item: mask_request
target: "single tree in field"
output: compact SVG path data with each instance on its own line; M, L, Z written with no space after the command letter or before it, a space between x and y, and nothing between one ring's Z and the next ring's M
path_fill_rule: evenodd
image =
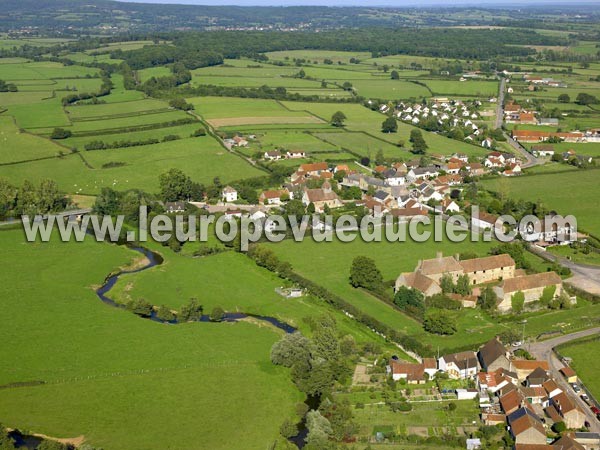
M397 121L392 117L388 117L382 124L382 132L387 133L394 133L396 132L398 128Z
M570 96L567 94L560 94L558 97L558 102L561 103L570 103Z
M371 290L376 290L381 287L383 280L382 274L376 266L375 261L369 257L359 256L354 259L351 267L350 276L350 281L353 287L362 287Z
M399 80L400 76L399 78L399 73L395 70L394 69L391 73L391 79L394 80Z
M421 130L415 128L411 132L410 137L410 141L413 147L412 153L417 154L425 154L428 147L426 142L422 134Z
M343 127L344 123L347 118L343 112L341 111L337 111L332 115L330 123L334 126L337 127Z

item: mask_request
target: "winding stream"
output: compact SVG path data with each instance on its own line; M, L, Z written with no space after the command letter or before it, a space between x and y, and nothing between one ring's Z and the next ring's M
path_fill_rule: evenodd
M122 309L126 309L126 306L115 301L107 295L117 282L120 276L137 273L154 267L163 263L163 259L160 255L142 247L130 247L130 249L138 252L145 256L149 262L144 266L140 268L131 270L123 270L108 276L102 286L96 290L97 297L104 303L110 306ZM224 322L235 322L247 318L252 318L266 322L288 333L292 333L296 331L294 327L273 317L235 312L225 313ZM181 323L176 320L170 321L165 321L158 318L154 311L150 317L142 317L150 320L162 323L176 324ZM202 315L199 322L211 322L209 315Z
M128 247L141 254L147 258L148 262L145 266L136 269L128 270L122 270L108 276L105 280L101 287L96 290L97 297L104 303L109 306L125 310L126 306L117 302L108 296L109 292L115 285L121 276L141 272L163 263L163 259L159 254L142 247ZM241 313L236 312L234 313L226 313L223 322L236 322L246 318L252 318L266 322L288 333L292 333L296 331L294 327L273 317ZM24 434L17 430L13 430L10 435L14 440L17 448L34 450L43 440L36 436ZM304 438L306 434L304 418L299 424L299 435L290 438L290 442L295 444L301 449L304 445ZM161 323L177 324L182 323L175 320L167 322L156 317L156 313L154 312L148 317L137 316L139 317ZM211 321L208 315L202 315L199 322L209 322ZM307 403L309 407L313 407L314 399L308 399Z

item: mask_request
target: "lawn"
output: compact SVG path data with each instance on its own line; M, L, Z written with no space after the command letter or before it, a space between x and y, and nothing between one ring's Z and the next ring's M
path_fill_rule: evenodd
M411 154L405 150L386 141L378 139L364 132L347 132L341 131L339 132L334 132L312 133L315 137L324 141L338 146L341 148L349 149L362 155L374 158L378 151L381 149L386 157L397 158L410 158Z
M274 100L252 99L221 97L196 97L188 99L190 103L194 104L196 112L201 115L206 119L239 118L240 117L301 117L310 115L302 111L291 111L285 108L278 102Z
M120 133L102 134L79 137L72 137L61 141L61 143L69 147L73 147L83 151L86 143L99 140L109 143L124 141L141 141L151 139L161 139L168 135L175 135L184 138L188 138L197 130L202 128L202 125L198 123L168 127L157 128L149 130L132 132Z
M473 96L480 97L497 97L499 87L497 81L489 81L469 80L464 82L447 80L420 80L425 83L435 95Z
M48 244L24 244L21 231L3 231L0 236L2 267L11 267L0 275L4 313L13 318L0 329L0 384L43 380L44 385L0 390L0 415L4 425L60 437L84 436L91 445L113 450L167 448L189 448L201 442L202 447L218 449L242 448L265 449L277 439L279 425L285 417L293 417L294 406L302 398L292 384L287 370L273 366L269 360L269 350L280 334L269 328L246 323L226 324L198 323L168 326L137 318L133 314L106 306L99 301L90 287L99 284L109 272L131 260L134 254L121 247L91 242L67 244L56 241ZM178 294L165 290L164 303ZM206 287L199 286L200 296Z
M81 134L102 134L107 131L119 130L127 131L126 128L143 126L147 125L168 123L183 119L190 119L189 115L182 111L174 111L154 112L147 114L141 114L129 115L122 117L105 118L94 120L83 120L73 121L73 126L67 127L74 135Z
M62 127L70 126L70 122L64 111L61 101L59 97L54 97L34 103L26 103L14 104L8 107L8 114L14 116L19 127L32 130L45 128Z
M600 370L600 360L595 357L589 357L592 355L598 355L600 351L600 340L597 338L592 340L586 339L574 343L559 347L560 354L572 358L573 361L571 365L576 371L578 376L585 384L589 388L596 399L600 399L600 379L597 374Z
M378 342L385 345L383 340L369 330L323 302L310 296L292 299L287 299L276 293L275 289L282 286L283 281L270 272L257 266L251 259L242 254L230 251L202 258L195 258L175 254L155 244L151 244L153 248L157 248L165 256L165 263L151 270L123 277L117 284L112 292L116 300L125 303L132 299L143 298L154 304L164 304L176 310L193 297L198 298L208 314L215 306L219 306L228 312L241 312L274 317L299 329L305 334L310 335L312 331L304 319L328 313L334 316L341 332L353 335L357 342ZM184 247L187 254L200 244L188 243ZM236 283L230 283L231 274L235 274Z
M0 64L0 79L7 81L38 80L42 80L58 78L69 78L84 77L88 75L94 75L99 73L98 69L74 65L66 66L60 63L45 61L40 62L29 62L13 64Z
M118 190L141 189L150 192L158 192L158 175L172 168L180 168L195 181L208 184L217 176L224 182L228 182L239 179L260 176L265 173L250 165L241 158L226 151L213 138L208 137L190 138L153 145L98 151L82 151L81 155L94 169L87 168L78 154L70 154L62 158L31 162L3 167L1 172L4 177L19 185L24 178L34 181L50 177L56 181L61 189L68 193L97 194L103 186L109 186ZM125 166L103 169L102 165L111 162L123 162Z
M335 63L342 62L347 64L352 57L361 60L363 60L371 57L370 53L366 52L348 52L321 50L294 50L290 51L283 51L269 52L265 54L270 60L279 61L291 61L294 59L305 59L311 62L317 61L322 64L325 59L330 59Z
M374 259L385 281L395 280L400 273L413 271L420 259L435 258L437 251L441 251L446 255L472 251L484 257L495 243L473 242L469 240L459 244L446 240L436 243L431 240L421 243L411 241L394 243L386 242L365 242L359 239L349 243L344 243L335 239L331 242L320 243L307 239L302 242L287 240L277 244L267 244L283 260L290 262L295 271L340 296L369 315L398 330L418 337L424 342L443 351L471 345L474 349L497 334L514 325L511 321L499 321L486 315L478 309L463 309L456 315L459 332L451 336L440 336L425 333L420 324L389 305L362 290L353 288L348 281L352 260L357 256L366 256ZM528 318L528 323L525 334L534 337L548 330L569 330L589 327L593 322L593 317L600 312L600 305L592 305L582 300L579 308L565 311L552 311L531 314ZM545 271L547 266L531 255L531 263L541 271Z
M277 149L292 150L300 149L310 153L316 151L338 151L337 146L330 144L319 139L311 134L298 130L256 130L259 146L252 145L252 151L264 150L265 151Z
M55 156L61 151L65 152L65 149L46 139L41 138L19 130L15 125L13 117L6 115L0 115L0 164L11 163L15 162L41 158Z
M368 98L373 98L385 100L396 100L414 98L422 99L430 97L433 94L427 88L409 81L385 79L374 79L370 80L356 80L352 81L353 86L361 96Z
M160 66L156 67L148 68L137 71L137 75L140 82L143 83L153 77L159 78L160 77L165 77L173 75L171 71L168 67Z
M134 101L124 102L120 102L92 105L73 106L67 108L67 112L72 120L92 119L99 119L110 118L116 116L134 115L159 111L163 111L169 108L168 103L163 101L151 99L143 99Z
M508 183L502 180L502 186L507 189L506 196L532 201L541 201L546 208L556 211L564 216L571 214L575 216L579 227L582 231L600 235L600 217L596 212L600 206L600 199L596 194L599 187L599 172L595 170L579 170L553 174L543 174L511 178ZM490 179L482 182L484 187L493 191L500 188L500 179Z
M568 258L579 263L595 265L600 265L600 253L598 253L591 251L587 254L577 248L573 248L569 246L554 246L549 248L548 247L548 251L556 255Z

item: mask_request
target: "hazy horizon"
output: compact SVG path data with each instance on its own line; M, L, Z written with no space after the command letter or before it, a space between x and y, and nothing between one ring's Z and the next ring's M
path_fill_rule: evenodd
M215 0L117 0L126 2L141 3L196 5L206 5L213 6L224 5L247 6L333 6L342 7L346 6L361 7L421 7L437 6L456 7L468 6L479 7L483 6L514 7L526 7L540 5L547 5L600 4L600 0L577 0L573 2L566 0L458 0L449 1L437 0L375 0L371 2L364 0L330 0L325 2L321 0L227 0L223 1Z

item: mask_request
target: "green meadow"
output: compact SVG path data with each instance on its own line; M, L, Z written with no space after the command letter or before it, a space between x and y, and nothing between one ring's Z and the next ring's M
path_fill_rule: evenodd
M492 97L497 97L499 88L497 81L490 81L470 80L462 82L450 80L422 80L429 88L434 95L457 96Z
M20 131L16 126L12 117L5 115L0 115L0 164L12 163L22 161L56 156L61 151L65 152L65 149L46 139L35 136L28 133ZM2 172L0 169L0 176Z
M600 350L600 340L596 339L583 339L579 341L559 347L560 354L573 359L571 366L576 370L578 376L591 391L595 398L600 398L600 381L597 375L600 368L600 361L596 358L590 357L590 355L597 355Z
M473 242L468 239L458 245L445 239L441 242L435 242L431 239L423 243L411 241L403 242L365 242L359 238L349 243L341 242L334 237L333 242L316 242L308 238L299 243L289 239L277 244L270 244L270 248L283 260L290 262L295 271L340 296L369 315L394 328L417 337L434 348L438 347L443 350L462 348L469 345L475 347L508 328L515 326L513 322L504 322L490 317L479 309L463 309L456 316L459 331L453 336L442 336L429 334L424 331L419 323L393 307L363 290L353 288L349 282L350 267L354 258L358 256L366 256L372 258L382 273L384 281L389 282L396 279L400 273L413 271L420 259L435 258L438 251L448 255L465 252L473 252L484 257L495 243ZM581 299L579 308L566 311L551 311L529 315L525 335L534 336L551 329L559 331L577 329L590 326L595 315L600 312L600 305L589 304ZM547 265L532 256L527 256L540 271L545 271Z
M191 138L151 145L107 150L83 151L79 154L69 154L63 157L40 161L35 161L2 167L0 174L14 183L19 184L25 179L36 181L50 177L56 181L61 189L68 193L97 194L104 185L119 190L139 189L151 192L158 192L158 175L172 168L178 168L182 170L196 181L209 184L217 175L224 182L263 175L263 172L250 165L241 158L228 152L213 139L208 137ZM102 168L104 164L117 162L126 164L120 167ZM84 165L83 158L89 165Z
M0 414L4 425L56 437L71 438L83 435L90 445L111 449L184 448L204 447L224 450L236 447L261 450L270 446L278 439L279 426L285 417L294 418L294 405L303 398L292 384L287 370L272 365L269 359L270 347L281 335L272 328L248 323L194 323L172 326L141 319L128 312L107 306L97 298L92 288L99 285L109 272L130 262L137 255L121 247L88 241L81 243L24 243L21 231L3 231L0 236L2 266L12 268L1 273L4 313L12 318L0 330L0 385L28 382L44 382L38 385L0 389ZM164 290L159 301L166 303L178 296L176 291ZM198 283L195 294L202 298L212 287ZM239 293L252 295L249 289Z
M579 229L584 232L600 235L600 217L596 212L600 206L600 198L596 195L599 175L598 169L587 170L567 171L559 173L544 173L528 176L512 178L507 182L503 180L493 179L482 181L484 187L492 191L501 189L507 197L518 198L536 202L540 200L547 209L556 211L564 216L572 214L576 217Z
M311 335L312 331L306 319L324 314L330 314L334 316L341 332L352 335L358 342L378 342L385 346L389 346L380 337L322 301L311 296L289 299L277 294L276 289L282 287L283 281L267 270L259 267L249 258L242 254L230 251L210 256L201 257L181 256L151 243L150 246L157 249L165 258L165 263L150 270L125 276L116 284L112 292L113 298L122 303L126 303L132 299L143 298L155 305L164 304L176 311L191 298L197 298L207 314L215 307L219 306L228 312L240 312L256 315L274 317L301 330L305 335ZM184 253L188 253L200 245L195 243L186 243ZM230 282L233 273L236 279L235 283Z

